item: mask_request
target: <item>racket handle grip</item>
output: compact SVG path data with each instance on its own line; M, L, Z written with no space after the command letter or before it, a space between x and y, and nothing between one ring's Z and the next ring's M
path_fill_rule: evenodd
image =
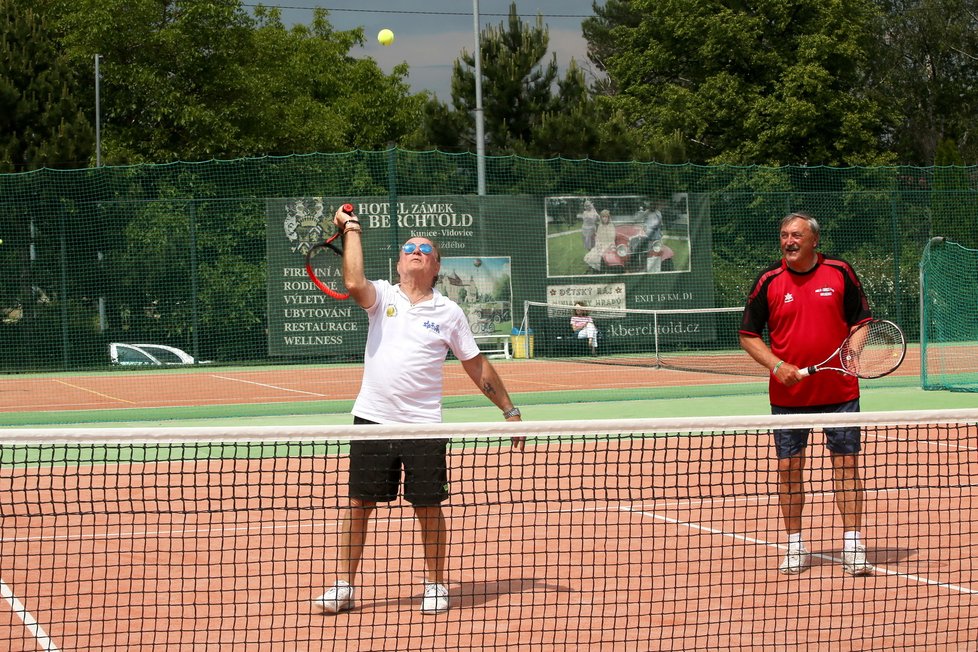
M817 369L814 365L806 368L799 368L799 375L805 377L815 373Z
M348 215L353 215L353 209L354 209L353 205L349 203L346 203L341 206L341 210L345 213L350 214Z

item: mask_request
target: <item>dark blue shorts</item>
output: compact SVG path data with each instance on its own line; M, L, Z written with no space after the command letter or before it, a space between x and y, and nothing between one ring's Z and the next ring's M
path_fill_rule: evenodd
M858 454L861 449L861 433L859 427L844 427L842 428L825 428L826 446L834 454L849 455ZM794 457L807 447L811 429L777 429L773 432L777 458L782 459ZM859 398L839 404L805 407L784 407L772 405L772 414L856 413L860 411Z
M371 502L391 502L397 497L403 468L405 500L416 506L437 506L449 497L449 487L446 456L448 439L403 439L399 440L356 440L351 442L350 453L349 497ZM372 424L374 423L356 416L354 424Z

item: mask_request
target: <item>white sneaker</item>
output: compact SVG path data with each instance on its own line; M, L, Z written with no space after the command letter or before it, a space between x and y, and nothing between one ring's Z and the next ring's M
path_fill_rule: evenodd
M802 572L808 568L810 564L810 553L803 547L790 547L785 556L783 561L779 567L779 571L784 574L797 574Z
M355 591L354 587L345 581L339 580L329 589L322 595L313 601L314 605L322 611L326 613L337 613L350 610L355 607L355 601L354 597Z
M427 614L435 614L444 612L449 610L450 606L449 595L447 587L441 584L426 582L421 605L421 612Z
M854 551L843 551L842 556L843 569L847 574L855 576L862 576L872 574L874 567L866 560L866 548L862 545L857 545Z

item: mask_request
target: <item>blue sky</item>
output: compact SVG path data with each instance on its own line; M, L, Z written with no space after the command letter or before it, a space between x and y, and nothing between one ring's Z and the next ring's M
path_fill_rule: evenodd
M406 62L410 65L409 82L414 93L429 89L443 101L450 102L450 83L453 64L463 49L471 52L474 48L473 0L264 0L264 5L281 7L285 23L311 23L313 7L328 8L330 21L338 30L363 27L368 39L365 47L353 51L354 56L372 57L388 73L397 63ZM555 53L562 73L572 58L587 71L586 44L581 31L581 22L585 17L593 15L592 0L516 0L517 10L525 22L532 24L539 13L543 16L544 23L549 29L551 51ZM480 23L483 29L489 25L497 26L506 20L511 0L479 0ZM394 31L396 39L391 47L381 47L376 40L376 33L386 27ZM246 0L246 7L256 0Z

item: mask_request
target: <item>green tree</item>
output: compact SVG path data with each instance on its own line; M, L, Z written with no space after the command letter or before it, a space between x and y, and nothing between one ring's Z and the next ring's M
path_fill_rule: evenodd
M254 16L245 11L240 0L38 0L56 24L66 52L76 67L90 66L94 53L102 54L103 151L108 162L156 162L385 147L417 128L423 98L408 95L405 66L386 76L372 60L349 57L349 50L363 39L362 30L334 31L324 10L317 10L312 24L285 29L278 10L257 7Z
M599 129L603 121L598 119L598 106L588 91L583 73L572 60L565 79L558 81L559 107L543 113L533 127L525 149L527 153L544 157L563 156L567 158L603 158L601 150L602 141ZM623 148L617 152L630 149L623 143Z
M684 140L680 132L654 133L637 129L645 122L641 116L628 116L622 109L620 103L614 101L604 102L598 99L596 103L604 109L598 113L599 128L604 132L600 141L607 150L612 143L617 144L610 151L621 151L622 144L627 143L628 156L619 156L618 160L631 158L669 163L681 163L689 161ZM618 94L619 90L613 77L609 76L607 62L615 57L623 48L616 34L620 31L637 28L641 22L641 15L634 0L608 0L602 5L593 2L594 16L584 20L582 24L582 31L588 43L588 58L599 73L593 84L593 94L599 98L610 98Z
M507 21L483 30L480 37L483 109L487 153L499 154L525 152L543 115L558 110L561 106L552 88L558 77L556 55L544 64L549 42L548 30L543 26L542 16L538 16L532 28L519 19L514 2L510 7ZM464 51L454 65L450 107L433 98L425 110L425 139L438 148L452 151L476 149L476 138L473 116L476 109L474 53Z
M599 71L607 75L608 71L607 62L619 52L620 46L615 36L615 28L630 29L637 28L641 21L641 15L636 9L634 0L606 0L603 5L593 1L592 6L595 15L582 21L582 32L588 44L588 58ZM614 78L605 76L596 81L596 90L602 94L615 94Z
M543 18L538 15L534 27L527 26L520 18L514 2L510 7L508 21L486 29L480 34L483 112L485 128L486 151L497 154L524 151L532 136L533 127L543 113L557 109L552 87L557 78L556 55L543 64L549 42L548 30L543 26ZM434 145L447 150L475 150L475 54L464 50L460 59L455 61L452 79L452 105L450 109L434 98L426 112L429 118L449 117L442 124L431 123L426 132ZM455 131L454 126L464 128Z
M974 201L974 182L972 170L964 166L960 152L954 141L949 138L937 144L935 155L935 167L933 171L931 200L931 231L926 235L939 235L971 248L978 247L978 235L974 227L978 219L978 208Z
M558 76L556 54L544 63L549 44L549 35L539 14L533 27L525 25L517 14L516 5L511 3L507 22L485 29L481 44L482 49L483 95L487 146L496 151L515 150L530 141L533 127L541 114L556 108L552 87ZM465 52L463 59L465 67L456 60L452 84L452 97L455 108L470 112L475 110L474 56Z
M888 134L889 142L901 162L918 165L934 165L939 149L950 141L957 147L964 162L978 163L978 131L974 118L978 108L978 0L887 0L881 3L884 16L878 51L874 57L881 95L897 109L897 115Z
M76 91L78 82L61 57L47 24L26 0L0 0L0 172L35 169L42 167L83 167L88 165L94 150L93 128L81 109Z
M335 31L327 19L327 12L316 9L311 25L296 25L287 31L281 22L278 10L259 9L255 12L260 21L257 37L257 59L249 65L252 80L253 110L261 117L256 121L274 136L266 138L262 151L282 154L313 151L341 151L349 149L384 149L390 144L401 144L418 130L426 95L412 95L406 80L409 70L406 64L397 65L390 75L385 74L372 59L355 59L348 54L352 48L363 43L363 30Z
M548 33L539 15L533 27L526 24L518 16L514 2L510 7L507 21L483 31L480 40L482 51L482 81L486 150L490 154L517 154L536 157L590 158L608 160L631 159L648 148L629 127L624 114L610 103L596 100L579 66L572 59L564 77L559 79L556 57L545 59L549 43ZM424 131L414 145L421 147L434 147L447 151L472 151L476 149L475 114L475 60L473 54L464 51L454 65L451 106L432 98L424 108Z
M647 137L656 140L678 132L685 141L693 162L752 164L804 163L830 165L869 164L887 160L878 145L883 125L881 108L866 91L868 60L877 14L873 0L765 0L747 5L719 0L635 0L621 5L623 21L613 25L611 16L604 16L596 51L607 57L602 61L617 92L615 103Z
M108 162L162 162L180 158L195 159L237 155L244 153L242 124L251 119L247 112L249 100L244 61L255 56L251 41L252 20L232 0L219 0L212 2L121 0L41 0L41 4L56 22L66 54L78 69L89 67L95 54L101 54L102 149Z
M91 71L95 53L102 55L102 149L106 163L162 162L360 148L379 149L417 129L424 96L409 96L403 66L386 76L372 60L349 57L349 50L363 39L361 30L334 32L323 11L316 12L312 25L284 28L278 11L257 7L252 17L238 0L36 0L37 11L52 27L54 49L60 48L67 65L80 73ZM47 313L58 316L65 305L82 304L92 316L98 296L107 299L109 333L97 333L97 319L80 321L89 341L124 334L156 339L191 349L192 334L233 325L238 337L221 343L221 351L204 352L204 357L237 358L263 340L264 227L262 199L269 190L259 182L230 191L235 201L211 202L221 184L256 162L250 159L220 163L220 174L207 173L196 167L171 169L163 165L147 175L90 170L96 192L75 194L77 201L50 196L48 218L37 224L40 260L33 283L45 289L52 300ZM310 176L320 188L332 174L352 177L345 165L322 165L282 172L278 192L308 192ZM86 233L65 250L72 274L63 280L57 276L59 245L69 231ZM128 279L131 285L102 288L100 278L117 276ZM81 87L88 106L94 106L94 90L91 84ZM370 169L361 184L370 187ZM43 324L25 311L27 321Z
M668 151L655 147L660 144L642 140L635 130L629 127L626 116L607 97L594 95L587 86L583 71L572 61L564 78L558 82L558 109L542 114L533 128L530 140L522 153L538 157L588 158L609 161L617 161L633 159L652 159L675 163L685 160L684 150Z

